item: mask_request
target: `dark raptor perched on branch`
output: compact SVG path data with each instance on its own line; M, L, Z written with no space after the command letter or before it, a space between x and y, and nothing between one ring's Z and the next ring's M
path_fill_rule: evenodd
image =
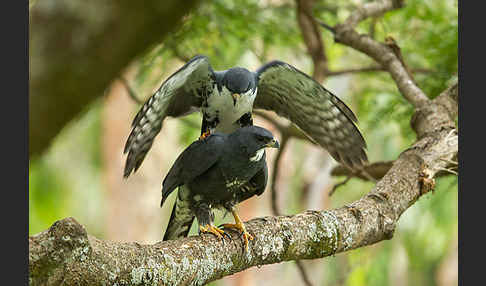
M237 228L242 234L246 249L248 249L248 239L254 239L246 230L234 207L239 203L256 195L261 195L264 191L267 184L268 174L265 156L265 148L279 148L278 142L268 130L257 126L249 126L238 129L229 135L221 133L213 133L203 140L198 140L194 142L181 153L169 171L163 182L161 207L172 191L179 187L177 196L163 240L171 240L187 236L195 217L197 218L200 232L210 232L223 239L223 235L228 236L223 230L213 225L214 219L212 208L223 208L232 213L236 224L224 224L224 228Z
M194 57L165 81L155 93L144 104L132 122L132 129L125 146L124 153L128 153L124 173L125 178L138 169L152 145L154 139L161 129L166 116L180 117L201 109L202 113L201 139L214 132L230 133L241 127L253 125L252 114L253 108L270 110L292 121L311 138L330 152L333 158L354 170L359 169L368 161L365 151L366 143L357 126L357 118L349 108L338 98L309 76L289 64L279 61L272 61L262 66L255 73L239 66L222 71L213 70L207 57L200 55Z

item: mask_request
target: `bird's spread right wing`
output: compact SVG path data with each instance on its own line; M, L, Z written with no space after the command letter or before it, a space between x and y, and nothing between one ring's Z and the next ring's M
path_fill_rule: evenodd
M124 148L124 154L128 152L124 172L124 177L127 177L138 169L152 145L154 139L161 129L163 120L168 116L175 117L183 116L198 110L201 106L203 101L203 97L211 92L214 85L214 73L207 57L203 56L195 56L181 68L169 77L151 97L144 104L137 114L132 123L132 129Z
M174 163L163 181L161 207L165 200L175 188L191 181L208 170L210 168L219 160L222 154L225 136L217 133L210 134L210 136L203 140L198 140L194 142L181 153Z
M320 145L329 151L336 160L351 168L359 168L368 160L365 152L366 144L364 139L356 125L357 119L351 110L338 98L313 79L289 64L278 61L272 61L263 66L257 71L258 79L258 92L253 108L261 108L274 111L279 115L289 119Z

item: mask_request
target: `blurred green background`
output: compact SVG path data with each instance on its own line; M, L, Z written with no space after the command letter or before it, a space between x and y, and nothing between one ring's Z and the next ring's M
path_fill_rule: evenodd
M56 220L72 216L85 226L90 234L102 239L125 241L135 239L147 244L161 240L171 207L159 209L161 182L176 156L199 135L200 115L194 114L182 120L169 120L157 141L165 141L151 150L137 176L122 181L121 174L124 162L122 149L129 132L129 124L140 106L129 97L120 81L115 80L103 96L66 126L43 155L29 162L29 236L45 230ZM196 53L207 55L216 70L238 65L254 70L267 61L279 58L312 75L312 61L307 52L296 18L296 5L294 1L219 0L203 3L185 19L183 25L162 43L131 64L124 74L138 97L143 100L147 99L160 83ZM315 285L457 285L458 210L457 205L458 188L456 175L437 178L435 191L422 197L401 216L393 239L338 255L313 261L303 261ZM378 18L365 20L357 27L362 34L373 30L375 39L382 41L389 35L396 40L409 67L420 71L414 73L415 82L431 97L436 96L457 78L458 60L458 14L457 1L435 0L424 1L409 0L405 7ZM344 100L358 116L360 128L367 142L370 162L393 160L416 139L410 125L413 108L403 99L388 73L376 71L326 77L323 85ZM306 142L292 139L284 155L285 172L280 174L278 184L281 211L286 214L294 214L310 208L309 189L315 177L308 175L329 172L329 164L334 164L325 151L311 146ZM293 262L252 269L215 282L210 285L303 285ZM327 193L334 183L342 181L344 177L327 177L319 194L320 209L340 207L361 197L373 187L372 183L353 178L328 199ZM334 42L331 32L322 29L322 35L330 71L376 65L369 57ZM314 17L330 25L340 23L363 1L316 1L313 7ZM242 205L241 209L248 207L245 220L258 216L271 215L269 185L264 196ZM257 118L257 122L269 127L268 122ZM269 166L276 155L269 154ZM149 212L143 217L137 217L142 211Z

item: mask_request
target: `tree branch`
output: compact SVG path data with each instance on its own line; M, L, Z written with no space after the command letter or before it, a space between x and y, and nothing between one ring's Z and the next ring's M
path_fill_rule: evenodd
M328 71L327 75L328 77L356 73L374 72L378 72L387 71L386 69L380 66L369 66L371 67L356 68L352 68L340 70L332 71ZM434 70L423 68L415 68L410 70L413 73L422 73L427 74L435 72Z
M458 113L458 84L457 81L433 100L429 101L430 104L425 103L417 107L415 112L411 120L411 126L417 134L419 138L426 135L429 132L433 132L442 128L456 128L455 120Z
M367 35L360 34L354 30L355 26L361 21L369 17L375 17L393 9L397 9L403 6L403 0L383 0L365 4L356 10L341 24L336 25L333 29L335 41L353 48L371 57L388 71L402 94L408 101L416 107L421 105L429 99L425 94L415 83L411 77L404 63L400 58L400 55L396 54L394 48L379 42Z
M368 18L373 17L377 17L391 10L397 9L403 7L403 0L383 0L381 1L376 1L364 4L353 11L353 13L345 20L344 24L351 28L355 28L360 22Z
M236 233L230 233L233 241L224 244L218 239L209 234L148 245L139 245L135 243L119 243L103 241L87 235L83 228L71 219L57 222L47 231L29 238L29 273L32 285L44 283L54 285L60 281L70 285L82 281L83 285L114 283L121 285L148 285L152 283L159 285L176 285L183 280L195 285L200 285L254 266L292 260L320 258L392 238L396 223L401 214L423 194L421 175L426 169L428 178L433 178L436 170L444 164L441 158L450 156L457 151L457 135L448 136L448 132L441 131L430 138L424 138L400 156L388 174L376 186L371 192L348 207L327 211L308 211L292 216L284 216L257 218L246 223L248 231L255 237L248 253L244 253L242 242Z
M381 161L368 164L363 169L373 178L377 180L381 179L390 169L393 165L394 161ZM355 177L365 181L369 181L369 177L357 172L353 172L343 165L339 165L334 167L331 171L331 176L344 176L348 177L344 180L347 182L351 178ZM457 162L451 161L449 167L448 165L446 170L439 171L436 175L436 177L440 177L447 176L451 175L457 167ZM345 183L344 181L341 183Z
M320 82L324 81L327 73L328 67L324 44L323 44L318 23L312 15L312 10L313 0L296 0L297 6L297 19L308 53L312 59L314 65L313 72L313 77L316 81Z
M425 108L419 108L414 119L419 126L427 126L418 121L427 120L431 128L417 128L418 141L401 154L387 173L368 194L347 206L327 211L308 211L290 216L271 216L256 218L246 222L247 230L254 236L248 252L244 252L244 244L237 232L228 232L232 239L224 243L213 235L207 234L148 245L103 241L87 234L84 228L71 218L58 221L48 230L29 238L29 277L31 285L57 285L62 283L69 285L96 285L116 283L120 285L201 285L246 269L250 267L295 260L321 258L379 242L392 237L398 220L401 214L432 188L434 176L458 155L458 137L453 123L457 110L445 108L443 103L457 97L457 86L449 89L429 103L438 114L422 114L430 112Z
M59 0L44 0L36 2L32 1L29 15L30 19L29 32L29 58L31 63L29 73L29 156L31 157L42 153L66 123L79 114L91 102L103 95L103 91L108 85L130 61L156 43L161 41L180 21L183 15L197 5L197 0L185 1L183 5L176 0L162 1L150 0L141 5L136 1L121 1L105 0L101 1Z

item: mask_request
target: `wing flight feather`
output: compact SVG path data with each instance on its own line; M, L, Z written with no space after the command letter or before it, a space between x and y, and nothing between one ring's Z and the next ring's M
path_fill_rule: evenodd
M154 139L161 129L163 121L167 116L176 117L183 116L198 110L201 106L203 101L203 97L211 92L214 85L214 72L207 57L199 55L194 57L178 70L170 76L150 98L145 103L141 108L135 117L132 123L132 130L125 144L124 153L128 153L125 166L124 177L128 177L131 173L136 171L140 166L152 145Z
M289 64L279 61L273 61L266 64L257 70L258 82L258 92L253 107L274 111L279 115L285 117L294 123L310 137L327 150L334 159L353 169L361 167L367 160L365 141L356 124L357 119L353 112L337 97L312 78Z

